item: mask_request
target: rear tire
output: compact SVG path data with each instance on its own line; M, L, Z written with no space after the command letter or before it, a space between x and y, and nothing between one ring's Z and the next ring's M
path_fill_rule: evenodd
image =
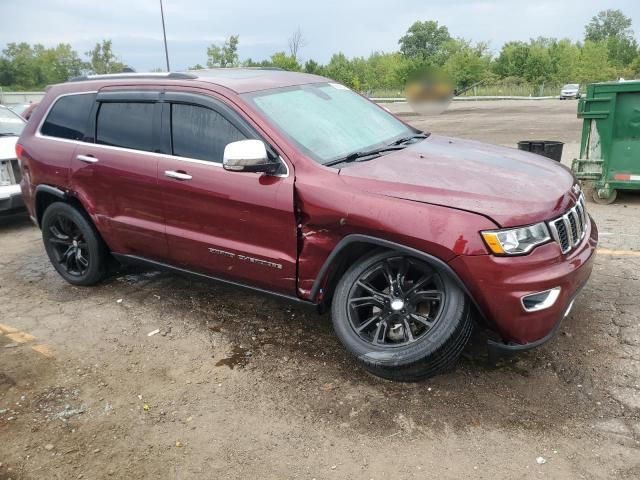
M66 281L74 285L85 286L94 285L103 279L107 270L107 254L105 246L100 236L89 219L77 209L67 203L55 202L46 209L43 216L41 227L45 249L54 268Z
M355 264L343 275L335 290L332 305L332 321L336 334L349 353L367 370L375 375L392 380L414 381L430 377L448 370L454 366L468 340L472 330L469 302L465 294L450 274L423 261L394 252L382 252L362 259Z

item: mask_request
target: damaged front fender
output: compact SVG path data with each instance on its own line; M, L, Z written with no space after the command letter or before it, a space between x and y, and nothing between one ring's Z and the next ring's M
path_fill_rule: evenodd
M486 255L487 251L478 233L482 229L495 228L495 224L485 217L468 212L457 211L452 215L452 209L443 206L424 204L370 193L355 189L337 179L335 174L327 173L332 177L324 181L315 177L307 184L304 180L296 181L295 191L298 241L298 271L297 294L301 298L315 302L321 301L327 293L325 289L332 271L342 251L355 245L360 245L350 263L359 255L378 248L402 250L415 257L424 256L443 266L458 255ZM351 265L341 265L345 269Z

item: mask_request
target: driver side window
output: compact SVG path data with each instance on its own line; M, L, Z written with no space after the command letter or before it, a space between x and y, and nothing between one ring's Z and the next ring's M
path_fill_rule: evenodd
M233 142L248 138L225 118L214 110L205 107L187 104L171 103L171 129L172 151L173 155L218 163L222 163L225 145Z

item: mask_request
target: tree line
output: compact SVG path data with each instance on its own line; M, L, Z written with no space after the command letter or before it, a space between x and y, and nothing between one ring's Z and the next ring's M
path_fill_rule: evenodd
M240 62L237 54L238 36L232 36L221 46L212 45L208 50L207 67L243 66L254 67L273 67L322 75L336 80L358 91L393 90L401 89L416 72L437 71L460 89L479 83L529 86L534 95L543 84L585 83L623 78L637 78L640 74L640 50L632 28L632 21L619 10L608 9L595 15L585 27L584 39L576 42L567 39L545 38L541 37L527 41L513 41L505 43L497 55L492 54L486 41L474 43L465 39L452 37L447 27L435 21L416 21L399 40L399 51L390 53L375 52L366 57L349 58L342 53L335 53L326 65L322 65L311 59L304 62L300 61L298 51L305 43L300 31L296 31L289 41L289 52L282 51L274 53L269 59L257 62L249 59ZM205 68L196 64L193 69Z
M267 59L258 61L249 58L241 61L238 54L239 35L231 35L222 45L212 44L207 48L205 65L195 64L191 69L222 67L267 67L318 74L331 78L359 91L401 90L411 76L420 71L437 70L459 88L464 88L480 83L495 85L524 85L535 95L544 84L583 83L621 78L635 78L640 75L640 50L632 28L632 21L619 10L609 9L598 13L585 26L584 39L576 42L567 39L545 38L506 42L495 56L485 42L473 42L452 36L447 27L431 20L415 22L398 41L398 52L374 52L367 57L348 57L341 52L333 54L328 63L321 64L311 59L303 61L300 54L307 42L299 27L288 40L288 50L277 51ZM0 85L15 89L32 89L59 82L84 73L108 73L121 72L125 65L112 50L111 40L104 40L85 54L85 61L66 43L52 48L24 43L9 43L0 56Z
M85 60L68 44L61 43L54 47L47 48L40 44L31 45L27 43L9 43L0 56L0 86L12 90L39 90L50 84L60 83L74 77L89 73L104 74L109 73L122 72L126 66L113 51L111 40L104 40L85 53Z

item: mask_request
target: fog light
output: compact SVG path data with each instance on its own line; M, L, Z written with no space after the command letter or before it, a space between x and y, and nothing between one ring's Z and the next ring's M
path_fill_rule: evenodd
M539 311L551 307L556 301L559 296L561 289L559 286L551 289L523 296L520 300L525 311L530 312Z

